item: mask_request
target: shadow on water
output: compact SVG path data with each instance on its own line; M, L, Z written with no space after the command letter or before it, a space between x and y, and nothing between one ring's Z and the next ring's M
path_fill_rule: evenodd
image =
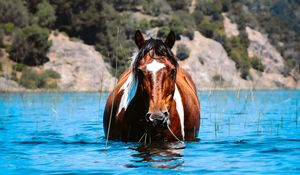
M175 142L171 143L160 143L144 144L128 148L135 151L137 151L130 155L133 159L130 161L133 163L125 165L128 168L150 167L152 168L177 169L178 169L184 164L183 153L183 152L186 147L185 143Z

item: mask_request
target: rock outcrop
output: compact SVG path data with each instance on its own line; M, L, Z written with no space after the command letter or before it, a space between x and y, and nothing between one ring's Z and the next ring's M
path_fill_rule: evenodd
M266 35L264 35L258 31L251 28L246 26L246 31L248 36L249 42L248 53L249 57L254 57L260 58L265 68L263 73L261 73L251 69L250 74L253 80L253 87L261 89L267 89L290 88L299 88L297 84L292 77L284 77L282 73L284 68L284 60L281 55L270 43Z
M239 32L237 24L236 24L232 22L231 21L227 16L226 13L224 13L222 14L224 19L223 23L224 27L224 31L227 37L238 36L239 34Z
M18 85L18 83L14 81L7 79L4 77L0 77L0 92L16 91L25 91L26 89Z
M180 41L177 41L174 47L174 53L176 53L176 49L179 44L183 44L187 46L191 51L189 57L183 61L179 61L180 66L187 70L191 75L196 85L200 89L209 89L218 87L221 88L228 88L232 89L237 88L247 88L251 83L244 80L240 78L240 74L236 67L234 62L228 57L227 53L221 44L214 40L205 37L196 31L194 34L194 39L190 40L184 36Z
M48 54L50 61L43 65L44 69L52 69L59 73L61 76L60 80L58 84L60 90L69 91L110 91L113 87L116 80L109 72L107 64L103 60L101 54L95 50L93 46L87 45L79 41L71 41L68 37L61 34L56 35L52 34L49 39L52 41L52 45Z
M251 57L255 56L261 59L263 64L265 65L265 72L270 73L281 73L283 70L284 65L284 61L282 57L278 51L269 43L267 36L264 35L258 31L253 29L249 27L246 27L246 31L248 36L249 42L248 53L249 57Z
M228 57L227 53L221 44L214 40L205 37L196 31L194 34L194 39L190 40L185 37L181 37L181 40L176 42L173 50L176 54L176 49L179 44L185 44L190 50L190 54L188 58L182 61L179 61L180 66L187 70L191 75L198 89L269 89L292 88L299 88L299 83L295 82L292 77L285 77L282 75L283 63L283 59L278 52L268 41L267 37L263 35L259 32L249 28L247 28L250 44L248 50L250 57L255 56L262 60L263 65L266 67L264 72L260 72L254 69L250 69L250 74L251 78L247 80L241 78L240 73L232 59Z

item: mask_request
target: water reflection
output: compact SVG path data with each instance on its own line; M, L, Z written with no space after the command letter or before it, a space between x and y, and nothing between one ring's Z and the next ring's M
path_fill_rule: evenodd
M125 166L129 168L148 167L157 168L174 169L178 169L184 164L183 153L186 146L185 143L177 142L173 142L175 143L160 143L144 144L134 147L129 148L137 152L131 155L133 157L132 164L129 164Z

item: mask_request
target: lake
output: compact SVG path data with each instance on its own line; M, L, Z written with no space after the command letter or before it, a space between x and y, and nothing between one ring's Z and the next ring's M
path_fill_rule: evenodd
M167 174L171 173L180 174L218 174L222 173L233 174L300 174L300 96L300 91L292 90L277 90L275 91L199 91L201 106L201 124L199 134L200 141L182 143L178 142L147 145L143 143L128 143L112 141L106 142L103 131L102 118L107 93L41 93L0 93L0 166L1 174L141 174L156 173Z

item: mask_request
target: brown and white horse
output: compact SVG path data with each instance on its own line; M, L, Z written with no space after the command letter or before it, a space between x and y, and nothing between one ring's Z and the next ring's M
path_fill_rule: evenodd
M195 86L189 74L179 67L176 59L171 50L175 42L175 33L171 31L164 42L162 40L154 39L145 40L139 30L135 35L135 42L139 48L139 52L133 60L130 68L121 75L115 87L109 96L106 103L104 114L104 126L105 134L108 139L127 141L138 141L142 139L153 141L197 140L200 122L200 107Z

